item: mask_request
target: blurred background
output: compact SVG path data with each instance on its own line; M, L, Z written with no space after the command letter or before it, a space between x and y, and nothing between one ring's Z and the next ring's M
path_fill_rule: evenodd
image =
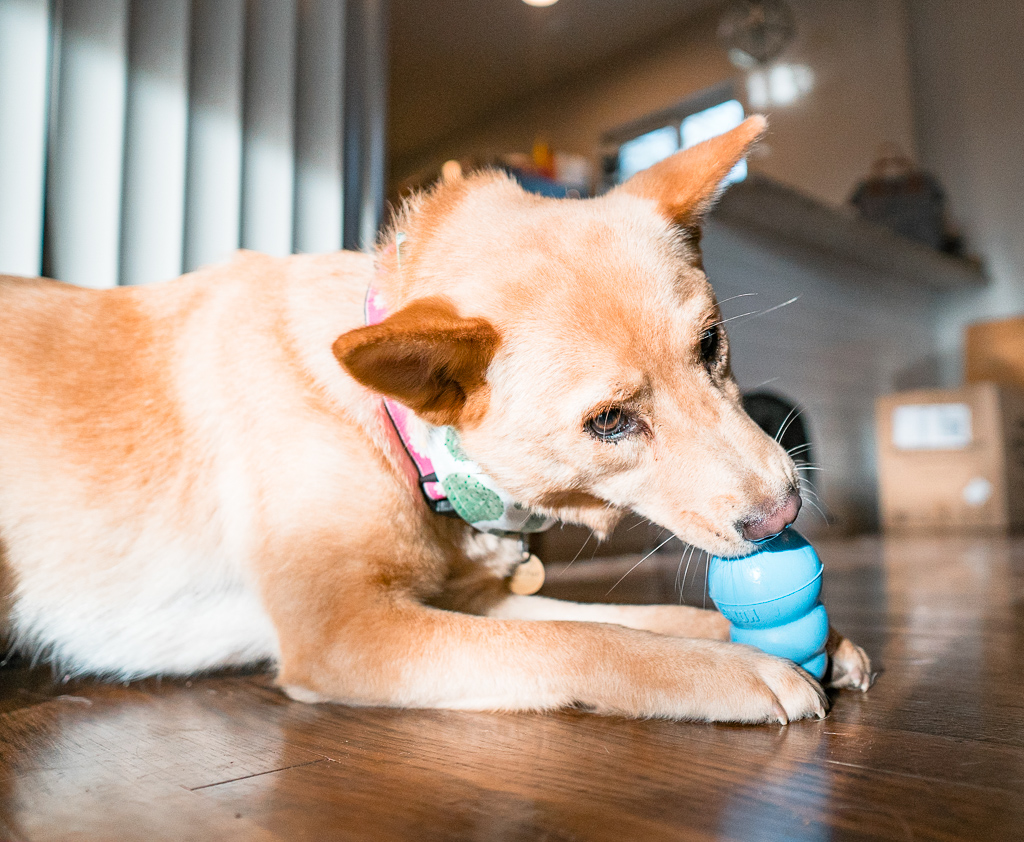
M847 533L878 529L1013 529L1024 521L1024 420L1015 398L1024 377L1024 188L1024 64L1024 1L999 0L564 0L540 6L509 0L0 0L0 273L49 276L92 287L152 282L224 258L239 246L276 254L370 247L390 205L439 177L443 167L500 166L537 193L573 197L598 195L659 158L730 128L752 112L770 116L769 136L730 177L732 185L706 225L705 264L730 323L735 371L753 415L807 463L811 487L801 529ZM652 544L658 531L629 522L602 551L626 551ZM588 535L562 529L544 537L550 556L573 555Z

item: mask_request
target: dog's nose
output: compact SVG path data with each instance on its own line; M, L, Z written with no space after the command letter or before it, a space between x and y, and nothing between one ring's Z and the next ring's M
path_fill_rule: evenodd
M784 501L773 511L767 515L761 515L741 522L740 527L743 537L750 541L761 541L778 534L795 521L802 506L802 500L798 493L790 492Z

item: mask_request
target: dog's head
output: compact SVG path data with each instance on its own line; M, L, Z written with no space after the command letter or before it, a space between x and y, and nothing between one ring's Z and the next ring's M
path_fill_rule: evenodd
M533 508L607 533L625 510L634 510L696 545L725 556L752 550L751 541L781 529L799 509L798 480L792 460L742 411L719 306L701 266L698 227L725 176L764 129L764 119L755 116L729 133L665 159L599 199L555 200L528 194L504 175L490 173L446 183L409 204L396 227L404 239L396 250L393 235L380 254L380 286L394 312L383 322L342 335L333 347L340 362L361 383L408 406L428 422L458 427L465 449L505 490Z

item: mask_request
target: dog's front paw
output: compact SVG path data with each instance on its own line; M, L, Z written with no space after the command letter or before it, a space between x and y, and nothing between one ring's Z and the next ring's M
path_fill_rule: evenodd
M813 677L792 662L765 653L751 646L710 640L680 639L651 635L633 641L642 645L610 672L616 679L610 682L608 672L598 670L586 676L592 687L587 693L576 697L585 707L603 713L717 722L786 724L801 718L825 718L829 705L828 698Z
M737 717L738 721L786 723L805 718L825 718L830 702L818 682L804 670L787 660L765 654L751 647L738 646L734 666L739 673L725 705L742 705L743 712Z
M826 677L826 686L835 689L853 689L865 692L871 687L876 675L872 672L870 659L862 648L854 644L847 638L830 629L828 648L830 659L829 673Z

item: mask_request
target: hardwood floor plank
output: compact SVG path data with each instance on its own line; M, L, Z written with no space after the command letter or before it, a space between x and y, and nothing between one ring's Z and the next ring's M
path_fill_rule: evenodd
M187 789L318 760L321 756L283 741L278 734L281 714L290 702L275 691L255 697L250 679L227 678L177 682L139 682L128 687L85 682L68 685L69 693L54 696L36 704L0 715L0 775L45 769L70 778L96 768L118 778L166 782ZM235 709L258 705L258 724L238 716Z
M434 722L431 728L376 729L359 737L352 731L345 750L330 767L301 767L203 791L231 810L250 805L246 816L274 833L295 832L298 838L331 838L345 828L353 839L538 838L553 830L552 838L611 839L675 839L684 827L688 838L752 839L905 838L997 838L1019 826L1023 816L1016 792L844 765L828 758L830 745L845 753L844 740L814 726L786 729L727 729L690 726L685 731L706 731L711 740L693 740L670 723L559 722L540 740L512 740L512 730L536 738L537 723L510 716L520 728L502 727L502 721L472 723L473 715L459 715L460 722ZM392 804L381 824L360 825L366 815L380 816L380 803ZM502 830L497 838L481 833L481 824ZM311 813L303 808L311 799L320 807Z

